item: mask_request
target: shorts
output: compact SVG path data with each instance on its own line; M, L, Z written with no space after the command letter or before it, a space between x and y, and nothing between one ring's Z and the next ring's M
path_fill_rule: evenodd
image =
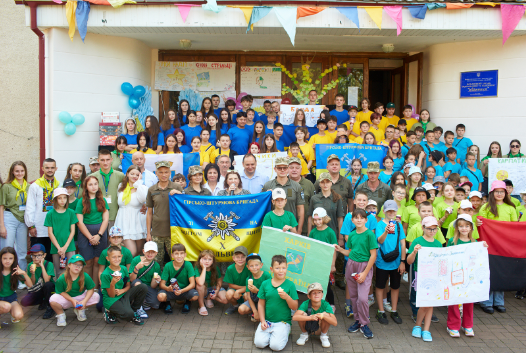
M16 292L6 297L0 297L0 301L4 301L8 303L11 303L17 301L17 294Z
M69 300L65 299L62 295L56 293L51 296L49 301L58 303L63 309L67 309L73 307L73 305ZM87 302L85 307L97 304L99 302L100 298L99 294L95 291L93 294ZM78 296L71 298L79 302L85 299L87 292L86 290L85 292Z
M193 298L194 297L198 296L198 294L197 290L193 289L190 290L178 296L174 294L175 293L171 291L169 292L164 290L160 290L158 294L166 294L167 298L168 301L175 300L179 301L180 300L189 300Z
M159 292L158 288L153 288L147 284L148 290L144 301L143 306L149 307L154 309L158 309L160 305L160 303L158 299L157 300L157 296ZM138 283L144 283L139 279L137 279L133 281L132 280L131 285L134 286Z
M99 258L103 250L108 247L107 234L107 229L102 235L100 240L99 245L94 246L90 245L88 239L81 233L79 233L78 240L78 247L79 253L86 261L90 260L94 258ZM91 234L97 234L100 228L100 224L85 224L86 227Z
M393 270L384 270L377 267L376 270L376 288L381 289L385 289L388 278L390 277L390 287L395 290L399 289L401 281L401 276L399 272L398 273L398 268Z

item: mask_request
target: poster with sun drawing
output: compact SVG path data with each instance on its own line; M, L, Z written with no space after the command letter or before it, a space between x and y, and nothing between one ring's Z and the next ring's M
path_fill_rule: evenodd
M439 248L421 248L418 254L418 269L415 282L417 290L416 307L427 307L444 306L484 301L489 298L490 279L488 252L481 241L475 243Z
M259 246L261 235L261 225L264 215L270 211L271 192L256 194L237 196L214 196L216 197L183 195L176 194L169 197L171 237L171 244L181 243L185 245L187 254L186 261L196 261L200 252L206 249L213 250L217 262L231 262L234 249L241 245L246 247L250 253L259 251Z

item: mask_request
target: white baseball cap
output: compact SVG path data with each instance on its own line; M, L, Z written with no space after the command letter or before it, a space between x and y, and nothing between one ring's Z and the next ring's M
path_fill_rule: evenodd
M477 197L481 199L482 199L482 194L478 191L471 191L468 198Z
M428 191L432 190L436 190L433 185L429 183L426 183L421 186Z
M466 221L471 223L473 226L473 221L471 216L467 214L460 214L454 222L453 220L453 227L456 227L456 224L459 219L462 219Z
M377 202L376 201L371 199L370 201L369 199L367 206L372 205L377 206Z
M277 188L272 191L272 199L275 200L280 198L285 199L286 199L286 194L284 189L280 188Z
M69 195L66 188L56 188L53 193L53 198L55 198L59 196L60 195L65 195L69 197Z
M144 244L144 250L145 252L149 251L153 251L158 252L158 248L157 243L156 243L152 241L149 241Z
M323 218L327 216L327 213L325 209L321 207L317 207L313 212L312 218Z
M460 203L459 207L462 209L466 209L473 208L473 207L472 203L468 200L462 200Z

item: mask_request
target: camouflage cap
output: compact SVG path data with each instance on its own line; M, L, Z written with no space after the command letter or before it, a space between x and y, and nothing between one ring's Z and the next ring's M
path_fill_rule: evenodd
M161 167L165 167L170 168L172 166L173 162L165 161L159 161L155 163L156 169L160 168Z
M301 165L301 160L297 157L289 157L289 165L293 163L299 163L297 164Z
M369 162L367 166L367 172L380 172L380 167L379 162Z
M277 157L275 160L275 166L282 165L289 165L289 158L287 157Z
M327 159L327 163L333 159L338 159L336 160L340 161L340 159L336 154L333 154L329 155Z
M98 157L96 156L94 157L90 157L89 160L89 165L96 164L100 163L98 161Z
M325 173L321 173L318 179L319 183L320 182L324 180L328 180L332 182L332 180L330 174L327 172L323 172Z
M203 173L201 166L197 165L193 165L195 166L190 166L189 169L188 173L188 177L192 177L194 175L198 174Z

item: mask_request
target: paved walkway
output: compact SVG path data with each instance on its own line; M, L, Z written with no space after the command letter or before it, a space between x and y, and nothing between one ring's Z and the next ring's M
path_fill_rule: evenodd
M0 351L21 353L30 352L165 352L175 353L192 352L244 353L251 352L270 352L269 348L261 351L253 345L253 336L257 325L248 319L237 314L230 316L224 315L225 306L219 305L209 311L209 317L198 316L195 303L189 315L180 315L178 304L174 308L174 314L166 315L161 311L149 311L151 316L143 326L136 326L130 323L107 325L94 307L87 311L88 321L78 322L72 310L67 311L67 327L56 327L56 319L46 320L41 319L43 312L34 307L26 312L26 316L19 324L10 324L10 315L3 315L0 319ZM329 334L332 347L324 350L318 338L311 338L303 348L294 344L300 333L297 324L293 323L292 334L284 352L319 352L326 351L345 352L410 353L424 350L445 352L526 352L526 301L516 300L510 292L506 294L507 313L488 315L475 306L475 337L450 338L446 331L447 309L442 307L434 311L441 322L432 324L433 343L426 343L411 336L412 323L407 296L407 283L403 282L402 297L399 310L404 322L401 326L391 321L388 325L381 325L373 318L377 308L376 304L371 307L373 339L367 340L359 333L347 334L347 327L355 321L343 315L344 292L336 287L338 327L330 329ZM307 297L300 294L300 302ZM20 297L27 291L19 291Z

